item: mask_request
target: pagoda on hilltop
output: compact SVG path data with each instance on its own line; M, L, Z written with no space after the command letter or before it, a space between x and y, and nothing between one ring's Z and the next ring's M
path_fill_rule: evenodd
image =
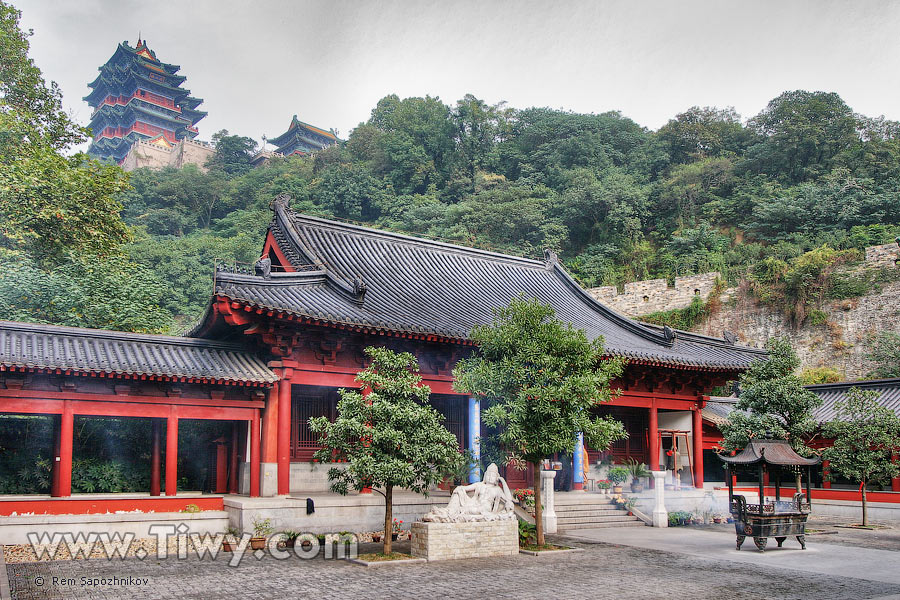
M194 125L208 113L196 109L203 101L190 96L190 91L181 87L186 78L178 73L180 66L161 62L147 44L139 38L136 47L132 47L126 42L120 43L111 58L99 68L100 74L89 86L93 91L83 98L94 110L90 122L93 140L88 152L91 156L101 159L112 159L121 164L135 142L142 140L168 149L181 140L191 140L199 133Z
M306 155L312 152L320 150L337 143L338 139L333 131L328 131L308 124L298 120L295 114L286 132L268 141L276 146L276 152L284 156L295 155Z

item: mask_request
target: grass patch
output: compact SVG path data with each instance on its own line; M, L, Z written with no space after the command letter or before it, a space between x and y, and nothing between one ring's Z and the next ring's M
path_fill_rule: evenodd
M357 559L369 562L389 561L396 560L405 560L414 558L412 555L398 552L393 552L389 554L375 553L358 554Z
M538 552L540 551L563 550L568 550L572 548L565 546L561 546L553 544L546 543L542 545L532 544L520 545L520 550L534 551Z

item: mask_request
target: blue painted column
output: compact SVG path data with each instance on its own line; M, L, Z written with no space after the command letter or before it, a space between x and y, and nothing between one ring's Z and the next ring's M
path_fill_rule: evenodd
M577 432L575 446L573 457L573 490L578 491L582 491L584 486L583 455L583 432Z
M474 456L475 462L470 470L469 477L469 483L473 483L481 480L481 471L479 466L480 454L480 432L481 428L480 421L480 401L476 398L470 397L468 400L468 435L467 446Z

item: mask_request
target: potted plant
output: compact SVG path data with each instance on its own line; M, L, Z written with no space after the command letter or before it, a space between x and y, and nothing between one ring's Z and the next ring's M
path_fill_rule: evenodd
M401 530L403 521L395 518L394 517L392 525L392 530L391 535L392 541L397 541L398 535Z
M326 542L326 538L325 534L317 534L316 537L320 546L324 547Z
M636 499L632 498L629 498L625 503L625 508L628 512L627 511L628 516L632 516L633 514L633 509L636 504Z
M252 525L254 534L250 540L250 545L252 550L265 549L267 537L273 533L274 529L271 524L271 518L262 519L255 517L252 521Z
M608 495L612 484L609 479L601 479L597 480L596 484L601 493L605 495Z
M297 531L291 530L286 530L281 533L283 547L289 548L293 548L295 546L296 540L302 533Z
M609 469L607 476L613 486L613 494L621 494L623 490L622 488L622 484L628 477L629 471L626 467L620 466L614 466Z
M241 536L241 532L235 527L228 527L225 531L222 543L222 550L225 552L233 552L235 548L239 545L239 540Z
M535 503L534 493L532 489L526 488L517 488L513 493L515 499L522 508L533 514L534 513Z
M633 493L639 493L643 491L644 487L641 478L650 476L651 474L646 465L633 458L629 458L628 466L626 467L632 476L631 489Z

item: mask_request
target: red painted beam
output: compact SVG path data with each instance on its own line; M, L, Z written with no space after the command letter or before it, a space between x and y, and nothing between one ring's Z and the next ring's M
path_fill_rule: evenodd
M207 420L247 420L251 418L254 408L241 408L185 406L158 404L149 404L78 401L70 401L74 414L86 416L101 416L124 417L167 418L172 410L176 411L180 418ZM62 414L65 400L29 399L9 399L0 401L0 412L5 413L30 414Z
M861 494L858 489L832 489L813 488L812 493L813 503L817 500L838 500L861 501ZM896 492L882 491L867 491L867 501L873 502L900 503L900 493ZM792 486L781 486L781 494L784 499L793 496L795 488ZM758 487L746 488L735 488L735 492L740 491L758 495ZM765 492L767 496L774 496L774 486L766 487Z
M0 389L0 413L6 403L4 399L67 400L139 404L155 404L236 408L259 408L263 407L263 402L258 400L244 400L178 397L174 396L144 396L105 394L98 394L71 392L59 392L38 390Z
M104 514L138 509L144 512L180 512L191 504L195 504L202 510L224 510L223 497L205 496L193 498L103 498L83 499L79 497L60 499L8 500L0 498L0 516L10 516L14 513L21 515L29 513L54 515L75 514Z

